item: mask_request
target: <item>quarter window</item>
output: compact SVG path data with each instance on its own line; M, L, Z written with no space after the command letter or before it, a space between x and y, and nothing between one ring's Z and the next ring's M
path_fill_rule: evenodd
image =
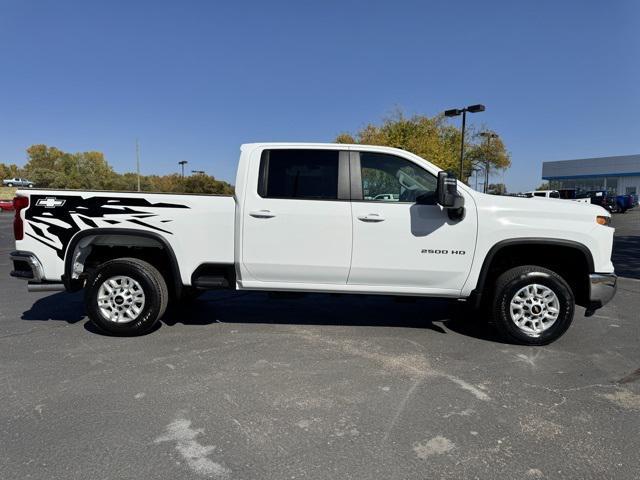
M339 150L278 149L266 150L262 153L261 162L258 193L263 198L301 199L332 200L338 200L338 192Z
M437 187L436 177L408 160L392 155L376 153L360 152L363 200L372 201L395 202L415 202L418 197L425 194L434 194Z

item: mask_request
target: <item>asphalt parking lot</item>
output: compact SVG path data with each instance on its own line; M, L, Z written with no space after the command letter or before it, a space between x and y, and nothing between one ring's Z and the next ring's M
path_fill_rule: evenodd
M622 277L615 300L588 319L580 308L571 330L557 342L544 348L521 347L502 343L478 321L462 317L446 302L423 299L408 304L386 297L311 295L301 299L273 299L262 293L209 293L187 308L171 311L161 329L141 338L113 338L96 333L86 321L80 294L28 294L22 282L9 278L8 252L13 248L10 213L0 215L0 479L350 479L503 478L640 479L640 207L614 218L617 231L615 262Z

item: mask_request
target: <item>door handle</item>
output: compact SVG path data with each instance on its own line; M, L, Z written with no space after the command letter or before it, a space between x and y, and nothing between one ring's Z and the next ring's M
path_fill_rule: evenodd
M385 219L384 217L378 214L374 213L370 213L370 214L358 216L357 218L362 221L365 222L375 223L384 221Z
M275 214L268 210L259 210L257 211L253 211L249 212L249 215L256 218L272 218L276 216Z

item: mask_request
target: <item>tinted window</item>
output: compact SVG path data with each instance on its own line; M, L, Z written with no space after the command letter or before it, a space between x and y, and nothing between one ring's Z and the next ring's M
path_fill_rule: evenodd
M391 155L374 153L361 152L360 156L362 179L363 200L393 202L415 202L418 196L436 191L437 185L436 177L408 160Z
M551 199L552 198L560 198L560 193L556 191L552 192L550 194Z
M534 194L533 195L537 197L544 197L547 195L543 192L534 192Z
M334 200L338 199L338 186L339 152L331 150L282 150L265 150L262 154L258 192L263 198L315 199Z

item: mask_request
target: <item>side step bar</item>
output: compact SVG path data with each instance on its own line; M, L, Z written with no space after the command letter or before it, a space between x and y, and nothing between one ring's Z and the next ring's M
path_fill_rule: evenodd
M223 276L214 276L205 275L196 278L193 283L194 287L202 289L213 289L228 288L229 284L228 280Z

